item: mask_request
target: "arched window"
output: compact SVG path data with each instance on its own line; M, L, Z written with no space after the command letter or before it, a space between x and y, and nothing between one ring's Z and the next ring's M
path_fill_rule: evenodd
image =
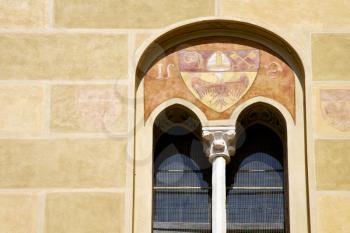
M179 232L211 232L211 212L210 203L211 171L209 162L204 154L200 136L201 127L198 123L198 119L192 117L187 110L178 107L174 107L163 112L158 118L154 126L154 132L157 138L154 143L154 174L153 217L153 232Z
M227 228L229 232L288 232L287 180L285 156L285 139L284 126L282 122L278 117L278 113L274 111L266 105L261 106L253 106L244 112L239 120L241 125L237 143L237 150L232 160L227 166ZM274 132L274 127L278 127L279 133Z
M305 151L304 68L297 52L282 38L264 28L244 22L240 22L223 19L202 19L169 28L137 51L134 87L134 121L130 127L134 129L134 135L130 150L134 156L129 173L134 175L132 180L133 190L133 232L138 233L163 232L227 232L226 227L229 232L278 232L305 233L309 231L308 217L306 149ZM235 127L238 123L242 125L247 139L235 152L234 141L238 138L245 138ZM243 192L251 192L255 195L248 195ZM205 153L201 143L205 142Z

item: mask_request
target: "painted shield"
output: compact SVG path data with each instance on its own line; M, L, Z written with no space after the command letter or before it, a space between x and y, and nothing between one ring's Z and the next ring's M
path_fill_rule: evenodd
M320 99L322 115L328 124L337 129L341 131L350 131L350 90L346 89L324 89L320 91Z
M223 112L235 104L249 89L253 83L256 77L260 62L260 52L256 49L249 50L216 51L202 50L195 50L197 51L184 50L178 52L180 72L183 80L188 88L196 98L197 98L205 105L217 112Z

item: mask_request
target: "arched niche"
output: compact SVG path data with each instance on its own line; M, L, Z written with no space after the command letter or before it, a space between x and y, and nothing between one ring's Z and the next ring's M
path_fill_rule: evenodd
M286 142L288 150L288 160L289 208L289 228L291 233L308 233L308 207L305 138L304 99L304 70L300 59L297 53L284 39L268 30L252 24L222 19L209 19L190 23L166 30L140 49L135 62L137 66L135 72L134 94L135 99L134 140L132 145L134 181L134 212L133 227L135 233L145 232L150 233L152 229L152 189L153 145L154 137L153 126L157 117L163 110L172 105L177 104L190 108L198 118L202 126L234 126L241 112L254 103L264 103L278 109L286 122ZM233 92L235 97L231 99L229 105L221 109L215 108L215 98L201 99L201 94L206 93L211 84L203 84L207 89L194 88L195 84L190 80L203 81L209 81L215 78L216 89L223 83L231 82L244 87L240 92ZM183 65L187 53L195 51L200 57L197 63L207 65L204 70L202 66L187 67ZM236 58L243 61L247 58L251 58L247 65L242 67L232 65ZM216 77L215 72L227 72L221 77ZM192 74L185 74L185 72L199 74L199 80ZM208 63L213 65L208 69ZM220 67L214 65L221 63Z

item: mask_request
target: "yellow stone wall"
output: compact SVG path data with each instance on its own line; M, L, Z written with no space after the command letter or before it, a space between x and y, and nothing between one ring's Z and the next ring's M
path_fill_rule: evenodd
M342 0L190 0L0 0L0 233L132 233L133 193L133 183L132 136L134 92L135 51L149 38L159 34L171 25L203 17L224 18L257 24L283 37L298 51L305 69L306 141L309 199L310 233L350 233L350 24L350 1Z

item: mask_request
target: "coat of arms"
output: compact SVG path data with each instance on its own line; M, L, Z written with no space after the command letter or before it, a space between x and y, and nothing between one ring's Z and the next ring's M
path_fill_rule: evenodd
M179 67L182 78L187 86L194 96L207 106L217 112L223 112L232 106L249 90L255 79L259 68L260 56L259 50L255 49L249 50L216 51L200 50L193 51L189 50L185 50L178 52L179 60Z
M324 89L320 91L320 98L322 115L326 122L331 125L335 128L341 131L346 131L350 130L350 90L344 89Z

